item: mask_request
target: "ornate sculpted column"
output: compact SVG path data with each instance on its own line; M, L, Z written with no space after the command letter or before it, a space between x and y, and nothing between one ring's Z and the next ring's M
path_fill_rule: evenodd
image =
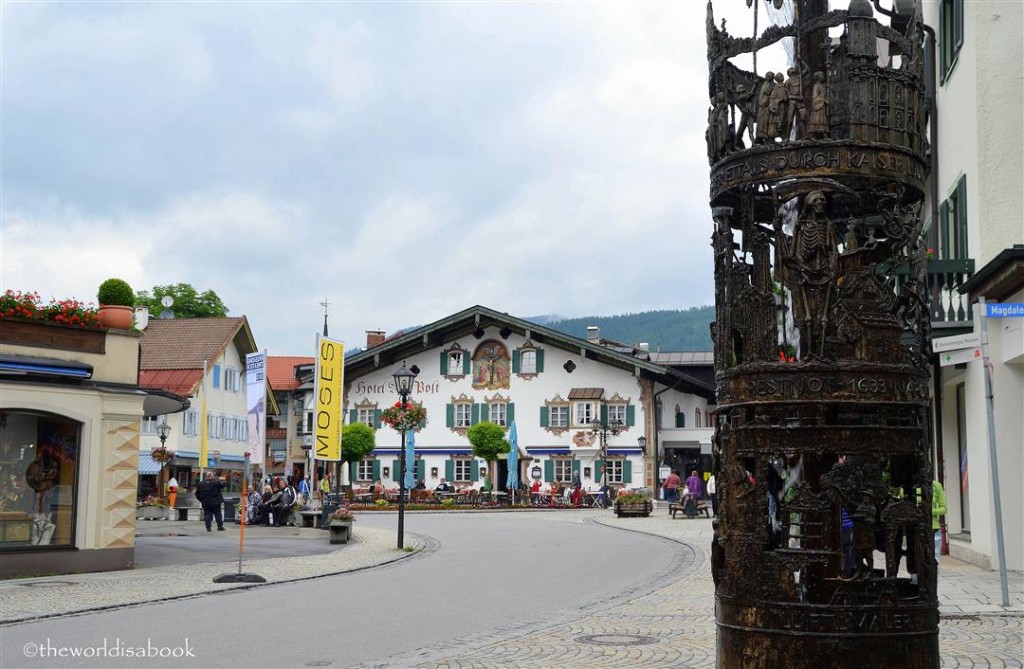
M932 479L926 347L930 336L921 275L925 258L920 211L927 172L923 136L923 85L919 17L912 18L904 33L876 21L868 0L852 0L848 10L825 11L820 0L798 0L793 25L771 27L753 38L735 38L716 26L710 1L707 10L710 109L708 135L716 290L716 319L713 330L719 410L713 448L720 508L713 549L719 667L775 669L781 667L939 667L938 614L931 517ZM730 60L786 38L795 37L797 61L782 78L740 69ZM744 118L758 122L749 148L728 120ZM879 65L878 41L888 44L888 63ZM825 42L829 27L841 29L841 37Z

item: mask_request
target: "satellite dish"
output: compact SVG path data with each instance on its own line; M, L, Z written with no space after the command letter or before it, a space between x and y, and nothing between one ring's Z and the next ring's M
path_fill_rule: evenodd
M161 299L161 303L164 307L168 308L172 306L174 302L173 296L166 295Z

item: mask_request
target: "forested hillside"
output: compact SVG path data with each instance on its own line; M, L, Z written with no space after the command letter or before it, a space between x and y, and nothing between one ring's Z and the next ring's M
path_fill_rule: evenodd
M662 310L612 316L592 316L544 322L547 327L581 338L587 338L587 326L598 326L600 338L615 340L630 345L647 341L651 351L710 351L712 347L708 325L714 320L714 306L705 306L679 310Z

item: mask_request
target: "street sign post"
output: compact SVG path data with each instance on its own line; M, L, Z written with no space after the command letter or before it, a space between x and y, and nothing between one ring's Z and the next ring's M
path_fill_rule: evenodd
M981 338L980 333L973 332L947 337L932 339L932 349L934 353L977 347L981 345Z
M972 347L944 352L939 354L939 362L940 366L948 366L965 363L975 360L983 360L983 354L981 348Z

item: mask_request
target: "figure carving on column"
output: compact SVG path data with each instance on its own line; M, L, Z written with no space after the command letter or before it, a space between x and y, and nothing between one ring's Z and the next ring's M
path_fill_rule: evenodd
M783 141L789 140L795 120L797 124L795 137L798 139L806 133L806 110L803 97L803 85L802 78L808 71L807 66L798 58L799 68L791 67L787 70L788 78L785 82L785 86L787 103L785 109L785 117L780 123L779 134Z
M807 136L816 139L828 138L830 134L829 121L829 107L825 74L819 71L814 73L814 82L812 90L812 103L811 112L807 128Z
M748 134L752 147L755 140L755 130L754 125L758 113L757 98L757 86L748 86L744 84L738 84L736 91L736 102L741 112L740 120L735 133L734 148L738 150L744 148L743 137L745 130Z
M770 95L769 102L769 111L767 121L768 142L772 142L781 136L781 127L784 122L786 111L787 90L784 84L785 78L781 72L775 75L775 84Z
M828 321L837 266L837 245L833 228L825 213L826 196L820 191L813 191L806 196L803 209L795 227L790 262L798 274L798 285L794 293L794 319L801 324L801 343L806 346L804 353L821 355L823 351L824 336Z
M767 143L771 141L772 135L770 128L771 124L769 120L771 116L770 107L770 101L772 92L775 87L774 72L768 71L765 76L764 81L761 85L757 99L756 136L756 143L761 144Z

